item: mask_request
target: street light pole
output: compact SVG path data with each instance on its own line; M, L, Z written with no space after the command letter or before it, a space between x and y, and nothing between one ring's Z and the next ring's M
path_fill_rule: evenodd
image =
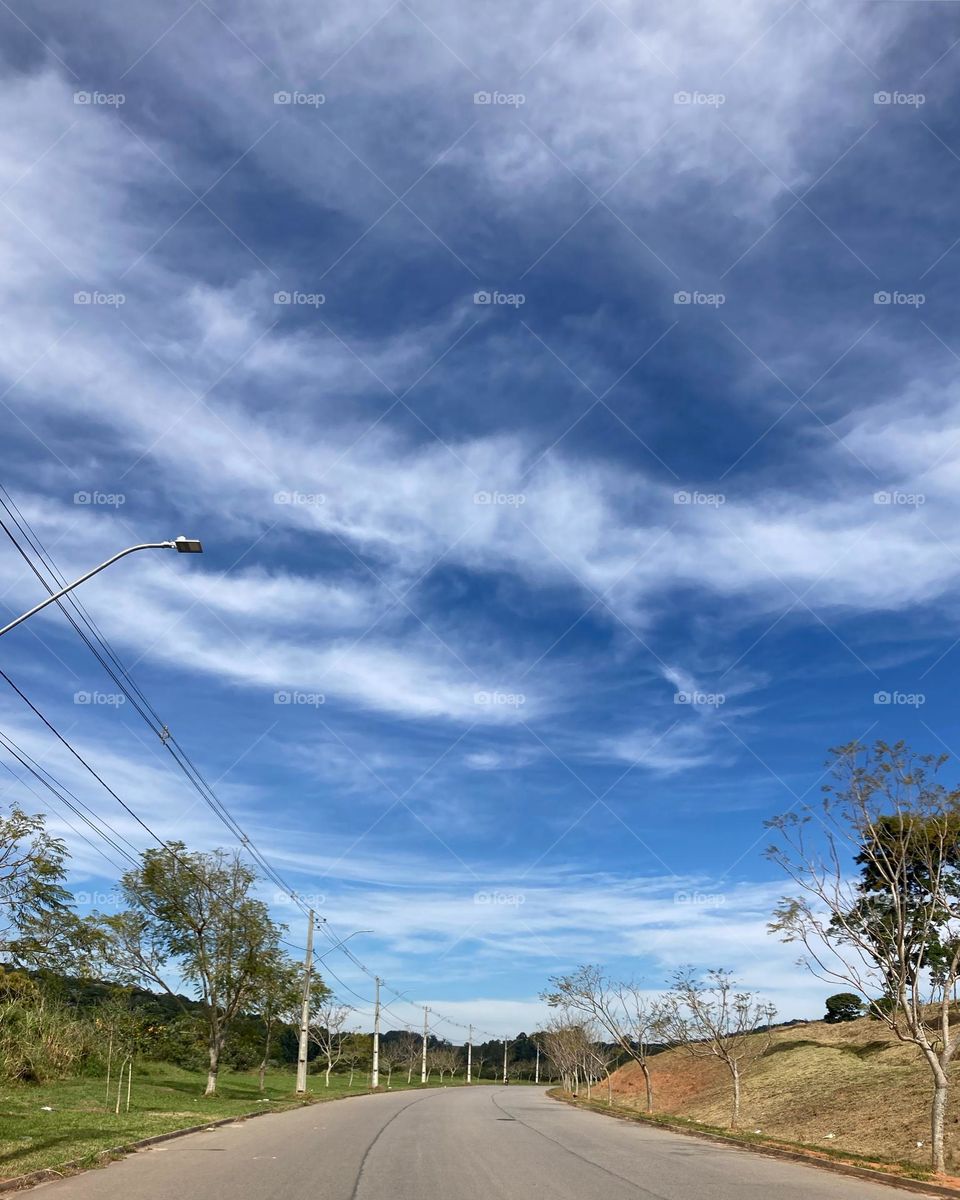
M44 608L58 600L84 582L125 556L141 550L159 548L173 548L179 552L194 553L202 553L202 546L199 541L181 536L174 540L139 544L121 551L50 596L0 629L0 636L8 632Z

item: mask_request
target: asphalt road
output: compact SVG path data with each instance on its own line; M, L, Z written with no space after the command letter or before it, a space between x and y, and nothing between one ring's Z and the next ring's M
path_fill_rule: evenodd
M803 1200L895 1200L907 1194L902 1191L574 1109L550 1099L539 1088L484 1086L358 1097L276 1114L167 1142L95 1171L38 1186L35 1192L50 1200L416 1200Z

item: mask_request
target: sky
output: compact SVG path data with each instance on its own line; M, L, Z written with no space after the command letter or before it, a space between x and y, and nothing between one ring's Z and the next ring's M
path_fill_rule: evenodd
M83 585L79 598L246 833L307 903L350 948L400 994L393 1016L416 1024L419 1004L498 1034L537 1027L546 979L588 961L657 990L680 965L728 969L790 1017L818 1016L829 987L809 976L765 928L787 881L764 856L770 817L818 800L829 746L901 736L925 753L960 749L954 679L960 657L960 443L958 23L956 5L915 0L482 3L360 0L348 6L176 0L103 5L84 0L0 3L0 237L3 245L0 371L4 485L68 579L127 545L185 535L203 539L202 557L145 550ZM201 848L236 845L54 607L4 637L3 669L156 833ZM0 728L140 849L151 839L6 686ZM73 850L71 881L83 908L115 908L116 865L64 823L70 817L1 751L0 801L45 811ZM0 622L30 607L43 591L3 537ZM370 980L337 950L324 963L367 1025ZM261 892L301 946L306 922L290 899L264 882Z

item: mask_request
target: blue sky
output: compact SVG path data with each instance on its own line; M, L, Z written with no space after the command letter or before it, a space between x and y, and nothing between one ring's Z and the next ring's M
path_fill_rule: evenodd
M783 882L763 859L764 819L818 795L827 747L860 737L903 736L925 751L956 746L959 402L957 397L960 128L956 119L957 12L942 3L549 3L533 5L361 1L344 9L215 2L103 5L15 0L1 9L0 233L4 249L0 382L7 486L68 577L129 543L186 534L204 539L204 557L139 554L85 586L81 597L157 708L258 845L340 934L367 927L356 952L409 997L498 1032L536 1025L546 976L592 960L657 988L679 963L729 967L791 1016L817 1015L824 993L764 931ZM4 639L5 668L156 830L200 847L231 839L170 769L163 753L56 611ZM139 846L141 831L68 760L12 693L0 697L1 726ZM109 892L112 868L68 831L79 892ZM37 600L37 584L5 545L3 607L13 615ZM337 974L365 996L369 982L338 955ZM274 909L302 940L301 915L279 896ZM14 783L5 797L40 802Z

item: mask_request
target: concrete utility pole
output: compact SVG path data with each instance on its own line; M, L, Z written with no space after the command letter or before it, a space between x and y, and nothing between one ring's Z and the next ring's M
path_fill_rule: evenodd
M536 1058L535 1081L538 1085L540 1081L540 1048L539 1043L536 1043Z
M508 1043L506 1038L503 1043L504 1052L503 1061L503 1075L502 1080L505 1085L508 1081L507 1070L507 1057Z
M312 985L314 913L310 908L308 916L308 927L306 951L304 966L304 980L301 1016L296 1089L297 1094L304 1094L307 1089L306 1083L308 1056L310 1006Z
M472 1023L469 1028L467 1048L467 1056L466 1079L467 1084L472 1083Z
M428 1029L428 1014L429 1010L427 1006L424 1006L424 1022L422 1048L422 1060L421 1083L425 1084L427 1080L427 1051Z
M371 1086L376 1089L379 1085L379 1051L380 1029L380 991L381 981L379 977L375 977L375 998L374 1021L372 1067L372 1075Z

